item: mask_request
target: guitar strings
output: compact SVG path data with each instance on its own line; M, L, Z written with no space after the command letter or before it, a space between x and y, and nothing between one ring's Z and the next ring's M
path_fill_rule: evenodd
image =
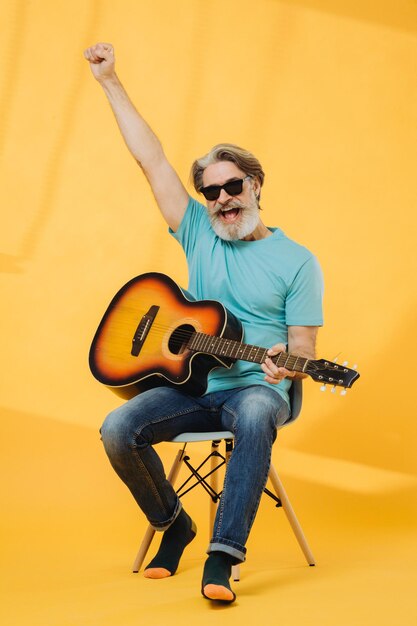
M179 352L182 348L187 349L187 343L191 337L195 334L213 338L229 344L226 349L230 348L231 343L235 347L241 347L244 351L249 350L250 354L253 350L266 352L267 348L246 344L234 339L230 339L198 331L189 323L190 329L181 328L181 325L174 328L170 325L154 322L151 327L150 332L154 335L162 337L167 331L172 330L168 343ZM294 366L298 359L307 360L307 359L286 353L281 353L275 356L276 361L285 354L289 367L291 367L291 361L294 360ZM128 333L131 334L131 327L126 325L126 331L113 332L113 336L121 338ZM107 350L108 354L112 354L112 350ZM96 351L101 349L96 346ZM133 342L133 335L130 341ZM303 369L300 366L300 371ZM228 356L226 353L224 356Z
M180 345L191 338L193 334L209 337L213 337L214 340L218 340L222 342L228 342L231 344L245 348L261 350L267 350L267 348L255 346L243 343L237 340L210 334L204 332L198 331L193 327L189 329L182 328L180 326L173 328L169 325L154 322L149 332L152 332L152 335L156 335L163 336L167 331L172 330L170 338L168 339L168 343ZM113 336L122 338L126 334L131 332L131 328L126 326L126 331L113 332ZM134 336L132 336L131 341L133 341Z
M187 329L180 326L172 328L172 325L153 323L149 333L162 335L171 330L171 338L186 340L190 339L193 334L197 334L211 336L215 339L221 339L229 341L235 341L240 343L235 340L225 338L198 331L193 327ZM126 329L122 329L122 325L120 323L118 333L117 330L112 332L113 335L121 337L131 332L131 327L126 325ZM132 336L132 341L134 337L135 332Z
M239 347L245 351L249 349L249 355L255 349L258 353L263 350L264 354L261 361L266 357L267 348L246 344L234 339L230 339L207 333L196 330L193 324L184 320L182 324L172 328L172 324L163 324L154 320L149 331L154 335L162 336L168 331L172 331L167 343L180 353L181 348L187 349L187 343L194 334L210 337L221 342L228 342L226 349L230 349L231 346L235 347ZM302 371L303 367L297 365L297 360L301 359L305 362L311 360L296 356L286 353L280 353L274 357L276 364L280 357L285 356L287 366ZM121 340L127 334L131 334L131 325L126 324L126 331L113 333L113 336L118 336ZM123 309L123 313L136 313L129 307ZM134 336L142 322L140 322L132 337L129 342L133 342ZM242 353L238 356L241 360ZM112 354L109 350L107 354ZM187 326L190 328L183 328Z
M170 335L167 342L172 351L177 354L181 354L181 349L187 350L187 344L193 335L199 335L206 338L211 337L215 340L219 340L223 344L228 343L225 347L225 352L232 347L240 347L241 349L239 356L225 353L221 356L253 361L262 362L266 355L267 348L260 347L244 343L237 340L210 334L196 329L191 323L184 320L183 323L176 327L171 324L166 324L154 321L149 330L150 334L162 337L170 330ZM277 354L272 358L278 366L278 360L285 355L285 361L284 365L295 371L304 371L305 366L296 362L300 359L305 364L308 362L308 370L323 371L337 369L332 367L330 362L324 366L317 361L285 352ZM132 336L132 325L128 323L110 324L112 337L121 341L121 343L126 342L131 346L139 325ZM120 350L112 349L111 343L101 347L99 342L95 346L94 350L100 352L105 350L108 357L120 358ZM248 350L250 355L253 350L259 353L259 351L264 351L263 359L245 359L244 353ZM212 344L211 348L215 350L220 346ZM205 349L201 346L195 349L197 352ZM106 328L106 322L104 322L104 328ZM210 354L210 350L206 353Z

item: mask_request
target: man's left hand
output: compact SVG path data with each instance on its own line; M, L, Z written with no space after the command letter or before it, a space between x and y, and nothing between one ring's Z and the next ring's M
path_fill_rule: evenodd
M275 345L268 350L268 356L265 361L265 362L261 364L261 367L265 374L266 374L265 379L268 383L276 385L280 383L285 377L294 378L296 372L290 371L283 367L277 367L274 363L270 357L276 356L278 354L286 351L286 346L281 343Z

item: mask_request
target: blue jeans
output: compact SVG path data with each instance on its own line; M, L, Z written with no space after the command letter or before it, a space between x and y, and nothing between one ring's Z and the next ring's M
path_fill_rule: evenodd
M261 384L208 394L201 397L188 396L180 390L166 387L152 389L133 398L109 414L101 429L102 440L107 454L114 469L128 487L150 523L157 530L165 530L173 523L181 509L181 504L172 485L167 481L162 463L152 446L160 442L167 441L184 432L202 432L224 430L232 431L235 436L234 449L228 464L221 498L208 551L220 550L232 555L237 563L245 560L246 550L245 546L269 472L272 445L275 440L278 426L283 425L289 418L289 407L279 394L271 388Z

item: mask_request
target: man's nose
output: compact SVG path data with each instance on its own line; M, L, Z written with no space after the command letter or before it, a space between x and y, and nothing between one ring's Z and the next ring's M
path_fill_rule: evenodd
M230 201L233 196L232 196L226 192L224 188L222 188L219 195L218 202L222 204L222 205L226 204Z

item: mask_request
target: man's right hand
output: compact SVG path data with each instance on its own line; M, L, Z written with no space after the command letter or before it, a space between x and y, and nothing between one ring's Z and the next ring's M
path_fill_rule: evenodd
M89 61L91 70L95 78L100 82L115 75L115 60L113 46L108 43L98 43L88 48L84 52L84 56L88 62Z

